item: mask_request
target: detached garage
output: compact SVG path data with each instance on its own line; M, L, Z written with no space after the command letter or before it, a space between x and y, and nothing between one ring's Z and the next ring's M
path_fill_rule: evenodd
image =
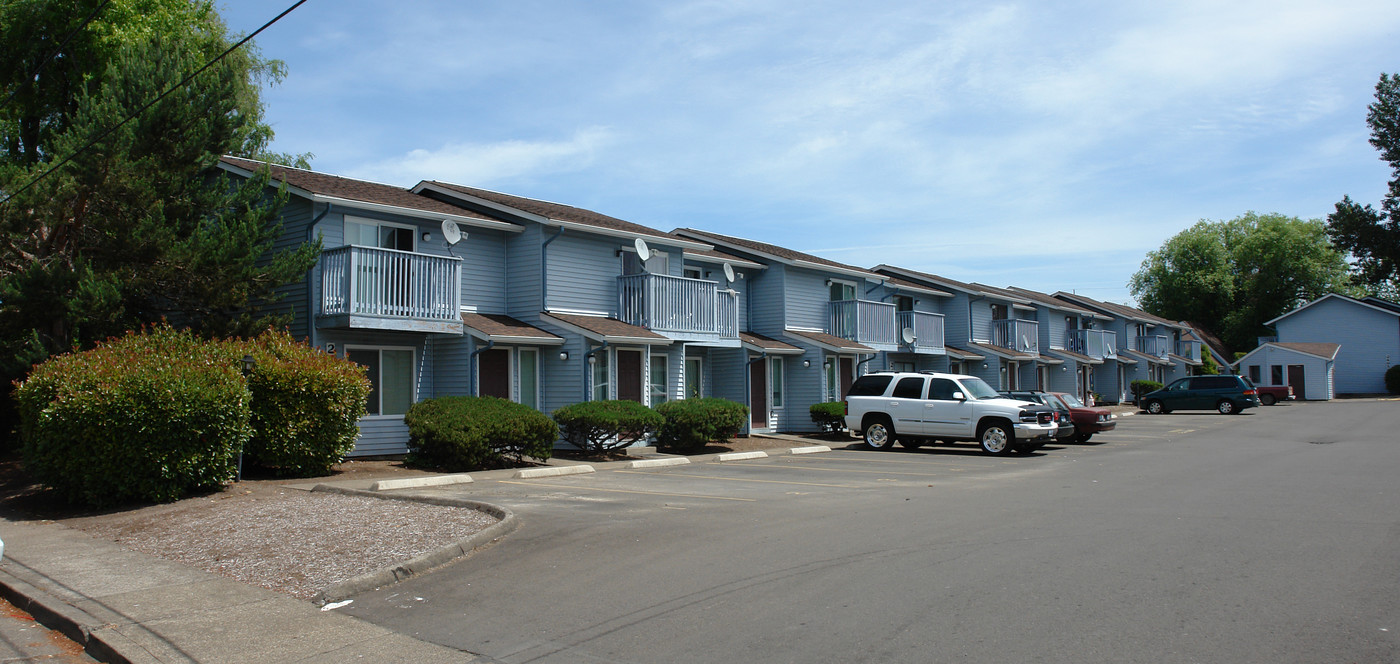
M1236 362L1237 371L1257 386L1275 386L1290 385L1297 400L1330 400L1335 396L1334 371L1336 358L1341 346L1333 343L1283 342L1268 342L1255 349Z

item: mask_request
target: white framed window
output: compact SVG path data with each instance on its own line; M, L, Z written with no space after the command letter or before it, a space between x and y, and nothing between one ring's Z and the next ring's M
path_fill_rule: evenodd
M856 299L856 285L852 282L842 281L833 279L829 281L829 293L830 301L844 301Z
M518 402L529 407L539 410L539 351L534 348L522 348L517 350L517 365L519 389L519 397Z
M703 363L702 358L698 357L687 357L684 364L685 374L685 398L703 398Z
M838 393L840 388L839 363L837 357L829 357L824 364L825 380L825 388L824 401L831 402L838 400Z
M771 357L769 360L769 380L771 392L770 407L775 409L784 407L785 384L784 386L783 357Z
M344 244L415 252L418 229L410 225L393 223L358 217L346 216L344 220Z
M652 250L648 260L643 263L634 251L623 251L622 255L623 267L623 276L648 273L653 274L669 274L669 255L665 252Z
M683 267L683 276L687 278L696 279L702 279L702 272L700 268L696 267Z
M600 349L590 356L592 382L591 399L597 401L610 399L610 370L609 363L610 349Z
M654 407L666 402L669 398L667 389L668 381L669 356L661 354L652 354L650 358L649 377L649 388L650 406Z
M346 359L366 367L366 374L371 384L371 390L367 400L367 417L384 416L402 416L416 399L415 352L413 348L387 347L346 346Z

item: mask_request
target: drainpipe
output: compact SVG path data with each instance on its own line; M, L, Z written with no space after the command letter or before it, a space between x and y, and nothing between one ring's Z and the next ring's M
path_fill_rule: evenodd
M745 377L746 395L751 402L752 396L752 383L751 367L755 362L766 361L768 354L764 351L760 351L760 356L750 359L746 362ZM752 412L745 423L745 434L748 435L752 433ZM765 415L765 423L768 419L766 413ZM752 408L752 403L749 407Z
M548 302L547 260L547 250L549 245L563 234L564 229L561 225L555 234L551 236L542 243L541 249L541 311L549 311Z
M480 396L479 391L476 367L478 360L477 356L481 353L493 348L495 343L494 340L488 340L485 346L472 351L469 357L468 369L471 382L471 396Z
M588 360L597 352L604 351L610 347L610 342L604 341L602 345L585 353L583 359L586 369L584 385L584 401L592 401L591 384L593 380L592 373Z
M853 369L854 375L853 377L859 377L861 373L859 373L861 365L862 365L876 358L878 354L871 354L868 358L858 361Z
M310 346L314 348L318 346L317 331L315 316L315 311L319 310L319 305L315 304L315 275L317 271L314 267L307 279L308 301L307 311L311 314L308 323L308 334ZM307 233L307 243L315 242L315 226L331 211L331 205L327 203L325 209L310 222Z

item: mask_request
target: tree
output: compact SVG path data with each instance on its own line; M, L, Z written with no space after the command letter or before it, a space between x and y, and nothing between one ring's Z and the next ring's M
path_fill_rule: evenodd
M1251 212L1228 221L1201 221L1166 241L1159 250L1150 252L1140 268L1130 279L1129 288L1144 310L1167 319L1197 321L1218 332L1227 345L1233 348L1253 348L1257 337L1270 334L1264 323L1307 301L1330 292L1352 292L1344 256L1329 243L1323 222L1273 214L1261 215Z
M1328 217L1327 225L1328 233L1336 247L1349 253L1354 258L1353 271L1359 281L1375 294L1393 295L1400 287L1400 75L1382 74L1376 86L1375 101L1368 108L1367 122L1372 132L1370 143L1381 152L1381 159L1392 166L1392 178L1379 212L1369 205L1361 206L1345 196Z
M0 104L0 162L0 239L0 371L13 378L41 359L165 318L209 335L250 334L277 320L257 316L256 305L276 300L276 288L300 277L316 262L319 244L272 252L283 195L267 196L267 174L238 183L221 176L216 164L220 154L263 157L273 132L262 119L261 85L281 78L281 63L265 60L247 46L234 51L147 110L140 109L220 55L233 43L210 0L111 0L87 25L75 30L100 4L98 0L0 0Z

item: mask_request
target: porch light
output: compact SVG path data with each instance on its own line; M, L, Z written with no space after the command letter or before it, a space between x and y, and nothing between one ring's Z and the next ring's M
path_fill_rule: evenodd
M559 359L562 361L566 361L569 359L569 355L567 351L561 351L559 354Z
M421 237L422 241L429 241L431 236L432 235L428 232L422 232Z
M803 367L805 368L809 368L811 363L810 364L810 360L804 358L803 363Z

